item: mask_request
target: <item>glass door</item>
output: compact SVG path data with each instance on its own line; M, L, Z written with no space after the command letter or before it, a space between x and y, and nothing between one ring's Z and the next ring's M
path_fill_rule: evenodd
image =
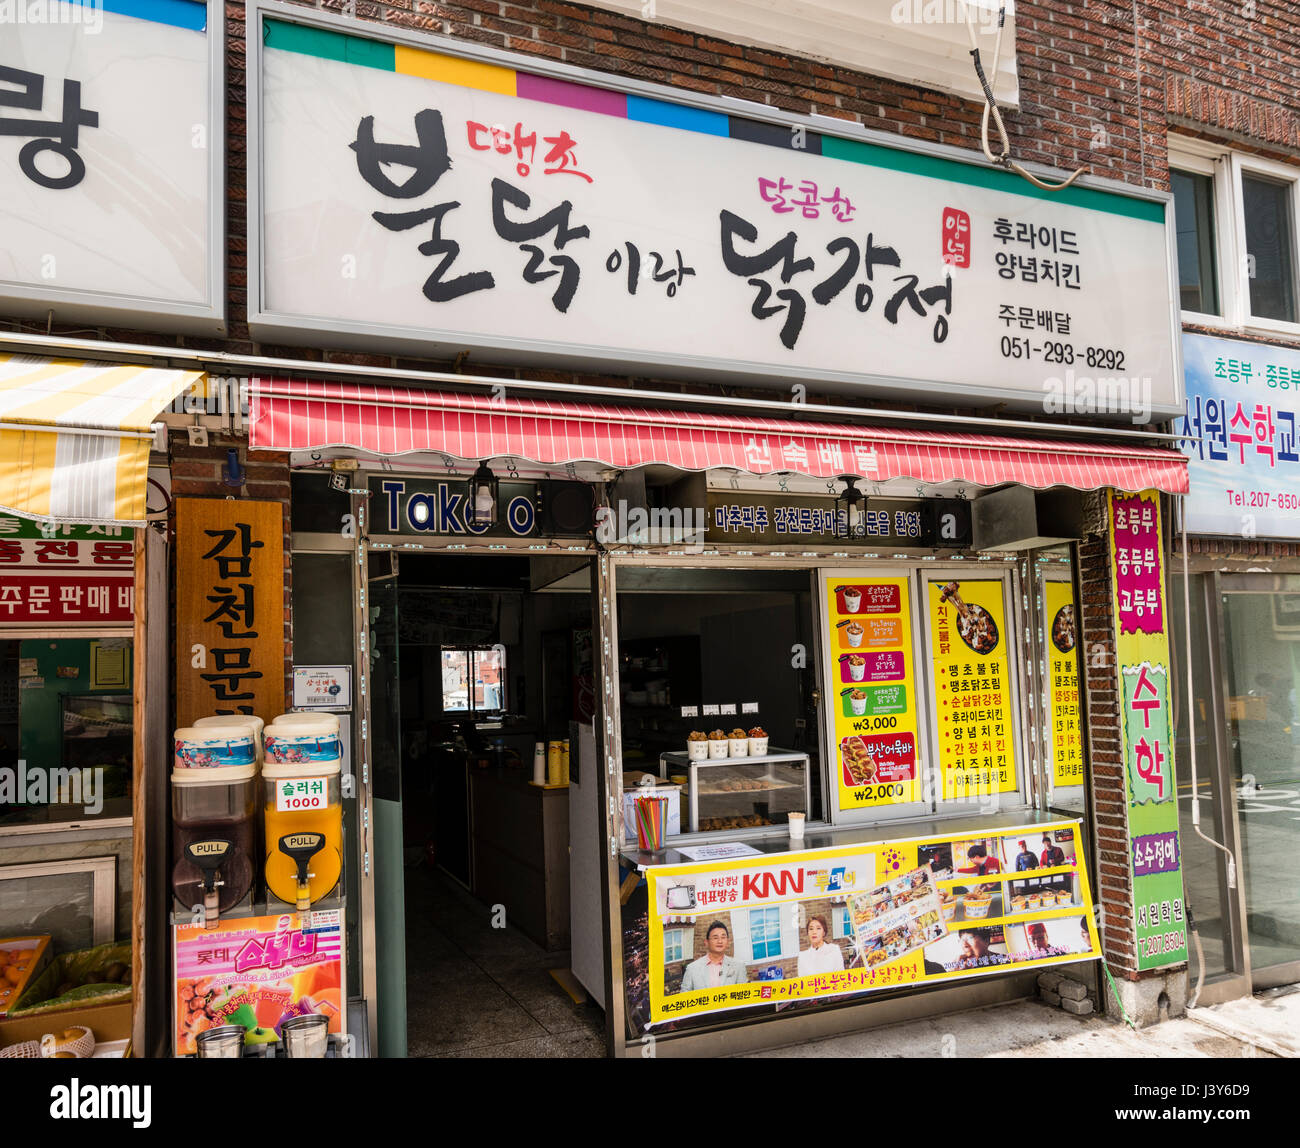
M1224 656L1224 696L1229 743L1230 783L1235 791L1241 846L1240 852L1251 975L1255 989L1300 980L1300 716L1297 712L1297 694L1300 690L1300 578L1240 575L1221 578L1221 610Z
M367 750L372 790L372 817L367 841L369 863L373 868L379 1056L402 1057L406 1054L406 989L400 697L397 576L389 572L378 576L373 568L368 585L369 637L369 744ZM382 569L391 565L386 554L376 562Z
M1210 842L1219 842L1239 856L1237 837L1236 783L1232 779L1230 733L1222 674L1224 647L1222 640L1221 603L1216 574L1193 574L1186 597L1183 577L1177 573L1170 579L1172 682L1176 774L1178 779L1179 835L1185 900L1195 932L1190 954L1190 976L1202 986L1199 1003L1208 1004L1249 993L1250 984L1240 889L1229 885L1225 853ZM1200 833L1193 823L1193 797L1200 803ZM1189 660L1192 683L1188 690Z

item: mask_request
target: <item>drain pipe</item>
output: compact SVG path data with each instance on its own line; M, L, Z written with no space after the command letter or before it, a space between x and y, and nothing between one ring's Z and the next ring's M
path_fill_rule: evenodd
M1184 629L1187 653L1186 660L1187 689L1186 700L1188 718L1189 754L1192 794L1192 827L1197 836L1224 853L1227 858L1227 882L1229 890L1236 890L1236 860L1233 852L1223 844L1207 836L1200 828L1200 802L1196 755L1194 690L1191 644L1190 582L1188 552L1186 496L1181 496L1185 499L1180 505L1183 574L1184 586ZM1203 950L1189 910L1188 915L1189 930L1192 932L1198 955L1198 973L1195 991L1187 1003L1187 1009L1195 1008L1204 982L1204 965Z

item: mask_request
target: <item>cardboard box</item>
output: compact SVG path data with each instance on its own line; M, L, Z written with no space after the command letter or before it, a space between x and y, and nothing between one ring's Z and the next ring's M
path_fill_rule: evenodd
M0 939L0 1018L4 1018L16 1004L28 985L49 965L52 955L49 935L31 935L24 937Z
M0 1020L0 1048L30 1040L39 1041L44 1034L60 1032L67 1028L80 1025L89 1028L99 1043L130 1039L132 1030L132 1001L114 1003L76 1007L14 1019Z

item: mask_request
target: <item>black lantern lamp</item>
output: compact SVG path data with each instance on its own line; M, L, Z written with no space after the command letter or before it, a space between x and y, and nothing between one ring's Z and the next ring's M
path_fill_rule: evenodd
M467 525L481 529L490 527L496 524L498 515L498 502L499 484L486 462L481 462L470 480L466 513Z
M845 484L845 489L835 498L836 518L836 536L845 539L855 539L864 537L864 519L866 507L866 500L864 494L856 488L856 477L848 475L838 476Z

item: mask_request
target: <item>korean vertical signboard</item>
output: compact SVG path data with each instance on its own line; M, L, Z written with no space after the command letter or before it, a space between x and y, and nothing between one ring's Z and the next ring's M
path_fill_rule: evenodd
M150 326L223 335L224 189L222 7L195 0L78 0L34 4L21 0L0 7L0 249L0 306L9 313L45 316L52 307L59 317L117 322L148 317Z
M680 88L630 93L537 58L431 51L419 35L333 23L328 16L253 6L249 28L250 328L260 341L280 342L312 331L319 342L428 350L439 344L492 350L500 356L591 367L688 362L694 371L788 385L790 379L845 382L900 395L980 396L1042 409L1045 395L1064 395L1065 413L1088 413L1075 404L1099 372L1149 383L1153 410L1182 411L1166 202L1076 186L1045 198L1011 172L821 132L813 121L798 126L801 147L790 148L790 129L692 105ZM1152 285L1147 292L1120 289L1134 280Z
M823 574L827 627L823 645L836 751L838 808L843 811L921 801L921 769L918 757L918 733L910 581L907 577L855 577L831 571Z
M1121 706L1121 718L1129 845L1139 969L1151 969L1187 961L1187 943L1178 823L1177 791L1170 705L1170 666L1167 606L1164 587L1162 518L1158 492L1122 493L1108 491L1112 594Z
M184 727L200 717L218 714L254 714L268 721L285 707L283 509L280 503L221 499L177 499L177 601L176 612L177 722Z
M1063 580L1046 580L1043 585L1044 606L1048 630L1047 657L1049 680L1048 712L1050 720L1053 787L1060 788L1081 785L1083 781L1083 762L1077 643L1076 607L1071 582Z
M962 800L989 794L1016 791L1017 783L1010 672L1007 651L1010 640L1003 603L1003 582L993 581L930 581L927 586L931 637L942 800Z

